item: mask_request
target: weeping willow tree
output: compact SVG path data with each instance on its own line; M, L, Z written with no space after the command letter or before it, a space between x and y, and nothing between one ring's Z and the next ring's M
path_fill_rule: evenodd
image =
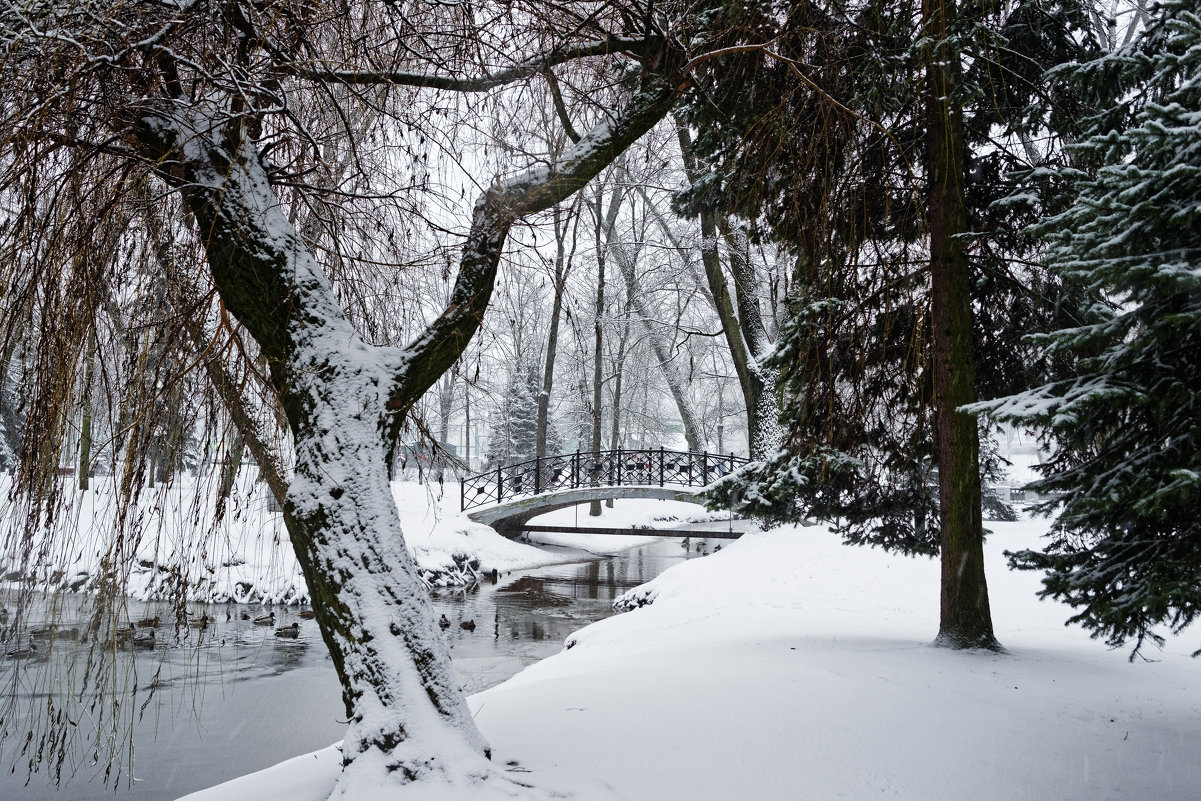
M66 497L60 473L83 398L109 415L106 439L88 452L110 454L122 510L106 537L103 579L91 587L92 662L19 746L27 758L60 768L69 758L69 721L100 718L89 759L113 759L121 715L103 705L117 685L104 679L123 626L121 598L147 522L133 512L153 472L180 453L182 398L208 393L222 403L204 418L237 430L279 498L288 534L342 689L350 722L336 797L354 797L366 787L407 785L416 798L483 790L508 795L524 790L489 762L490 750L472 721L404 540L387 480L396 443L413 405L456 360L482 322L511 225L575 193L669 111L695 65L711 56L678 49L692 18L683 4L502 2L477 4L252 2L125 4L64 0L10 4L0 13L0 61L4 82L0 150L0 280L5 290L0 328L10 361L21 361L24 425L12 490L23 513L6 542L5 556L19 580L13 636L23 639L35 588L57 579L54 554L71 546L55 535ZM458 271L448 303L402 338L382 288L396 283L404 263L420 268L433 253L427 230L446 226L423 214L432 149L460 159L475 106L463 96L494 96L560 65L587 59L599 63L572 99L613 98L575 145L550 159L534 152L487 179L462 233ZM87 377L92 336L105 383L102 403ZM181 570L180 615L190 586Z

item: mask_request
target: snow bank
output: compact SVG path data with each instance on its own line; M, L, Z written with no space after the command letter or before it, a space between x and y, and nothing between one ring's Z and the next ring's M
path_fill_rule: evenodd
M729 515L724 512L709 512L700 505L677 501L648 499L616 499L612 508L602 505L602 516L589 517L587 504L546 513L530 520L530 524L614 528L648 528L667 530L685 523L703 523L716 530L725 529ZM614 554L645 543L645 538L638 536L538 532L528 535L531 541L543 544L576 548L598 555Z
M427 583L438 586L468 583L474 579L476 573L497 570L501 572L551 563L559 559L539 549L501 537L491 527L473 522L458 511L458 484L448 484L446 493L437 485L421 485L411 482L393 482L392 489L399 510L406 543Z
M20 536L24 512L10 502L0 508L3 531L0 553L0 578L34 573L44 586L87 592L105 564L117 564L128 573L128 594L137 601L178 597L182 586L195 601L262 603L307 603L308 593L280 514L272 511L265 489L253 482L249 473L243 475L221 521L214 524L216 495L211 484L188 475L178 476L170 485L142 490L136 508L128 511L130 535L118 547L112 534L119 510L111 478L93 478L90 490L80 491L71 483L64 488L64 508L56 514L53 538L42 532L35 536L32 548L13 547L11 538ZM438 486L395 481L392 486L406 542L424 580L435 586L470 584L480 572L538 566L557 558L530 546L511 541L457 513L457 483L445 492ZM0 474L0 498L9 495L9 476ZM21 553L27 550L38 555L33 564L22 564Z
M654 603L587 627L569 637L569 649L470 699L477 723L493 745L496 763L518 762L526 780L589 800L715 801L741 798L819 801L884 797L920 801L1089 801L1146 798L1158 801L1194 801L1201 796L1201 765L1195 757L1201 737L1201 669L1187 655L1193 644L1175 639L1151 661L1128 661L1126 652L1111 652L1079 630L1062 626L1069 610L1034 597L1038 576L1006 572L1000 550L1033 544L1046 523L997 524L986 548L996 627L1009 653L951 652L929 646L937 628L938 564L843 546L823 528L785 529L750 535L712 556L680 564L636 592ZM337 760L329 760L327 773L294 778L282 765L190 797L194 801L248 801L253 798L323 799L334 781Z

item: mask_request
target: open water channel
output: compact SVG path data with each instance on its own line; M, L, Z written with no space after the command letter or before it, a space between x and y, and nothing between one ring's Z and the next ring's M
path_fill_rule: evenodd
M88 801L105 798L120 801L166 801L331 744L343 737L345 716L337 680L315 622L298 618L299 609L274 607L275 625L257 625L242 617L264 614L264 608L221 604L208 609L216 621L200 634L200 645L179 646L166 635L152 648L131 652L136 679L129 684L128 711L138 710L132 777L105 786L100 768L81 764L71 779L56 789L37 773L27 782L20 764L12 775L14 739L9 739L0 755L0 799L7 801ZM695 549L682 549L679 539L648 539L646 543L614 556L598 558L577 550L545 547L562 555L563 564L512 573L468 590L438 590L433 597L435 612L452 622L446 633L465 690L470 694L498 684L534 662L559 652L569 633L612 614L611 601L620 594L651 579L676 562L700 556ZM14 661L0 656L0 686L6 695L11 688ZM299 623L299 636L292 640L274 637L274 627ZM156 615L155 605L133 604L130 617ZM17 692L37 698L38 688L19 687ZM474 621L474 631L459 627L463 621ZM65 643L57 642L53 651L63 653ZM9 725L19 730L21 721L10 719ZM60 616L60 626L74 625Z

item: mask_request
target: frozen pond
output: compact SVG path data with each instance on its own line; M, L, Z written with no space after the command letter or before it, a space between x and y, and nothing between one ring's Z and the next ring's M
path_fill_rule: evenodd
M56 790L37 774L26 787L22 769L9 776L15 741L5 743L0 795L6 801L79 801L102 798L164 801L326 746L342 737L344 715L338 683L314 621L299 619L295 608L275 607L276 626L299 622L300 634L295 640L273 637L274 626L258 626L241 616L263 614L263 608L219 605L209 609L216 622L200 633L200 648L181 647L160 641L154 648L133 653L138 691L129 698L138 707L150 700L135 729L136 757L133 783L106 788L93 768L79 767L73 779ZM497 581L465 591L438 591L433 599L436 614L443 614L453 623L447 632L455 663L468 694L496 685L530 664L560 651L568 633L613 613L609 605L618 594L651 579L676 562L699 556L695 550L682 550L679 539L648 539L646 543L612 557L577 561L589 555L576 550L556 549L568 563L500 576ZM10 661L0 657L0 680L8 690ZM458 623L471 620L475 630L461 629ZM131 608L131 616L141 611L140 604Z

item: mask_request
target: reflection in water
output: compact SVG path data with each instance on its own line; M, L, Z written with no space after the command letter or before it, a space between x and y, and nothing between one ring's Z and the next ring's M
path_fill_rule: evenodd
M131 715L136 712L134 784L122 782L115 792L102 786L99 768L81 763L74 778L58 790L50 790L40 775L25 786L23 771L8 775L14 754L7 746L0 774L0 796L6 801L41 801L50 795L58 801L77 801L107 797L122 801L161 801L192 792L325 746L343 736L345 715L340 688L315 621L299 617L299 609L276 607L273 626L253 625L262 608L232 605L196 606L191 619L175 620L165 605L129 603L128 620L161 617L153 646L142 650L121 641L117 655L121 667L128 668ZM678 540L653 540L618 556L497 576L495 582L463 590L438 590L432 597L435 616L445 615L450 625L444 630L464 689L472 694L503 681L530 664L560 651L566 638L577 629L612 614L611 603L620 594L651 579L675 562L701 555L681 548ZM95 645L43 634L48 644L35 658L48 661L56 680L75 687L71 662ZM84 626L81 614L73 617L70 609L57 609L52 616L61 630ZM0 687L8 688L18 660L0 656ZM274 637L275 628L298 623L296 639ZM580 558L580 552L561 548L565 559ZM12 731L22 729L21 719L10 719ZM10 641L0 653L14 649Z

